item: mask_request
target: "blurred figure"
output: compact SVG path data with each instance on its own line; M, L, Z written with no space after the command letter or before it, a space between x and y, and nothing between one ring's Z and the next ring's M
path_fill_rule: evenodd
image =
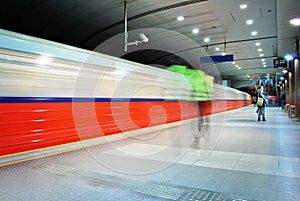
M265 92L264 91L264 87L262 86L261 85L258 89L257 93L258 95L257 105L258 109L257 108L258 117L258 121L261 121L261 117L262 117L262 121L266 121L265 108L267 105L268 107L268 98ZM261 102L259 101L260 97L262 99Z
M282 111L284 109L286 102L286 95L284 94L283 93L281 99L281 103Z

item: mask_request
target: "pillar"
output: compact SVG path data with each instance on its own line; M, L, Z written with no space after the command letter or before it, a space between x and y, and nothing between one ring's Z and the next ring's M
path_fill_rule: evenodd
M296 111L296 115L299 120L300 118L300 63L298 58L294 60L294 75L295 79L294 94L295 105Z

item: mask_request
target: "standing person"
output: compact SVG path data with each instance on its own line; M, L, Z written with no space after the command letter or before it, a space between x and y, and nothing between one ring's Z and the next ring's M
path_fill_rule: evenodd
M261 121L261 115L262 117L262 121L266 121L265 114L265 107L268 106L268 100L267 96L264 91L264 87L262 86L260 86L257 93L258 95L257 107L258 107L257 111L258 115L258 121ZM260 104L259 102L259 98L262 98L262 102Z
M284 109L286 102L285 103L286 98L285 94L282 94L281 100L281 104L282 110Z

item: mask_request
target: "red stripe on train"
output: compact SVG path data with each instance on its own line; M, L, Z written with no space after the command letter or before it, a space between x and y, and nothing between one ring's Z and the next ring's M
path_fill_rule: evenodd
M110 135L127 131L134 130L151 126L174 122L192 118L199 116L197 108L194 102L173 102L107 102L85 103L4 103L0 104L0 152L1 156L69 143L87 139ZM251 101L214 101L213 103L209 102L200 102L201 115L207 115L237 108L251 104Z

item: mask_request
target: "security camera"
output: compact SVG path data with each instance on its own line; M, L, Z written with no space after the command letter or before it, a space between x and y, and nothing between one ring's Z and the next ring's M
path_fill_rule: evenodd
M139 36L142 42L147 42L145 43L149 42L149 38L144 34L143 33L139 33Z

